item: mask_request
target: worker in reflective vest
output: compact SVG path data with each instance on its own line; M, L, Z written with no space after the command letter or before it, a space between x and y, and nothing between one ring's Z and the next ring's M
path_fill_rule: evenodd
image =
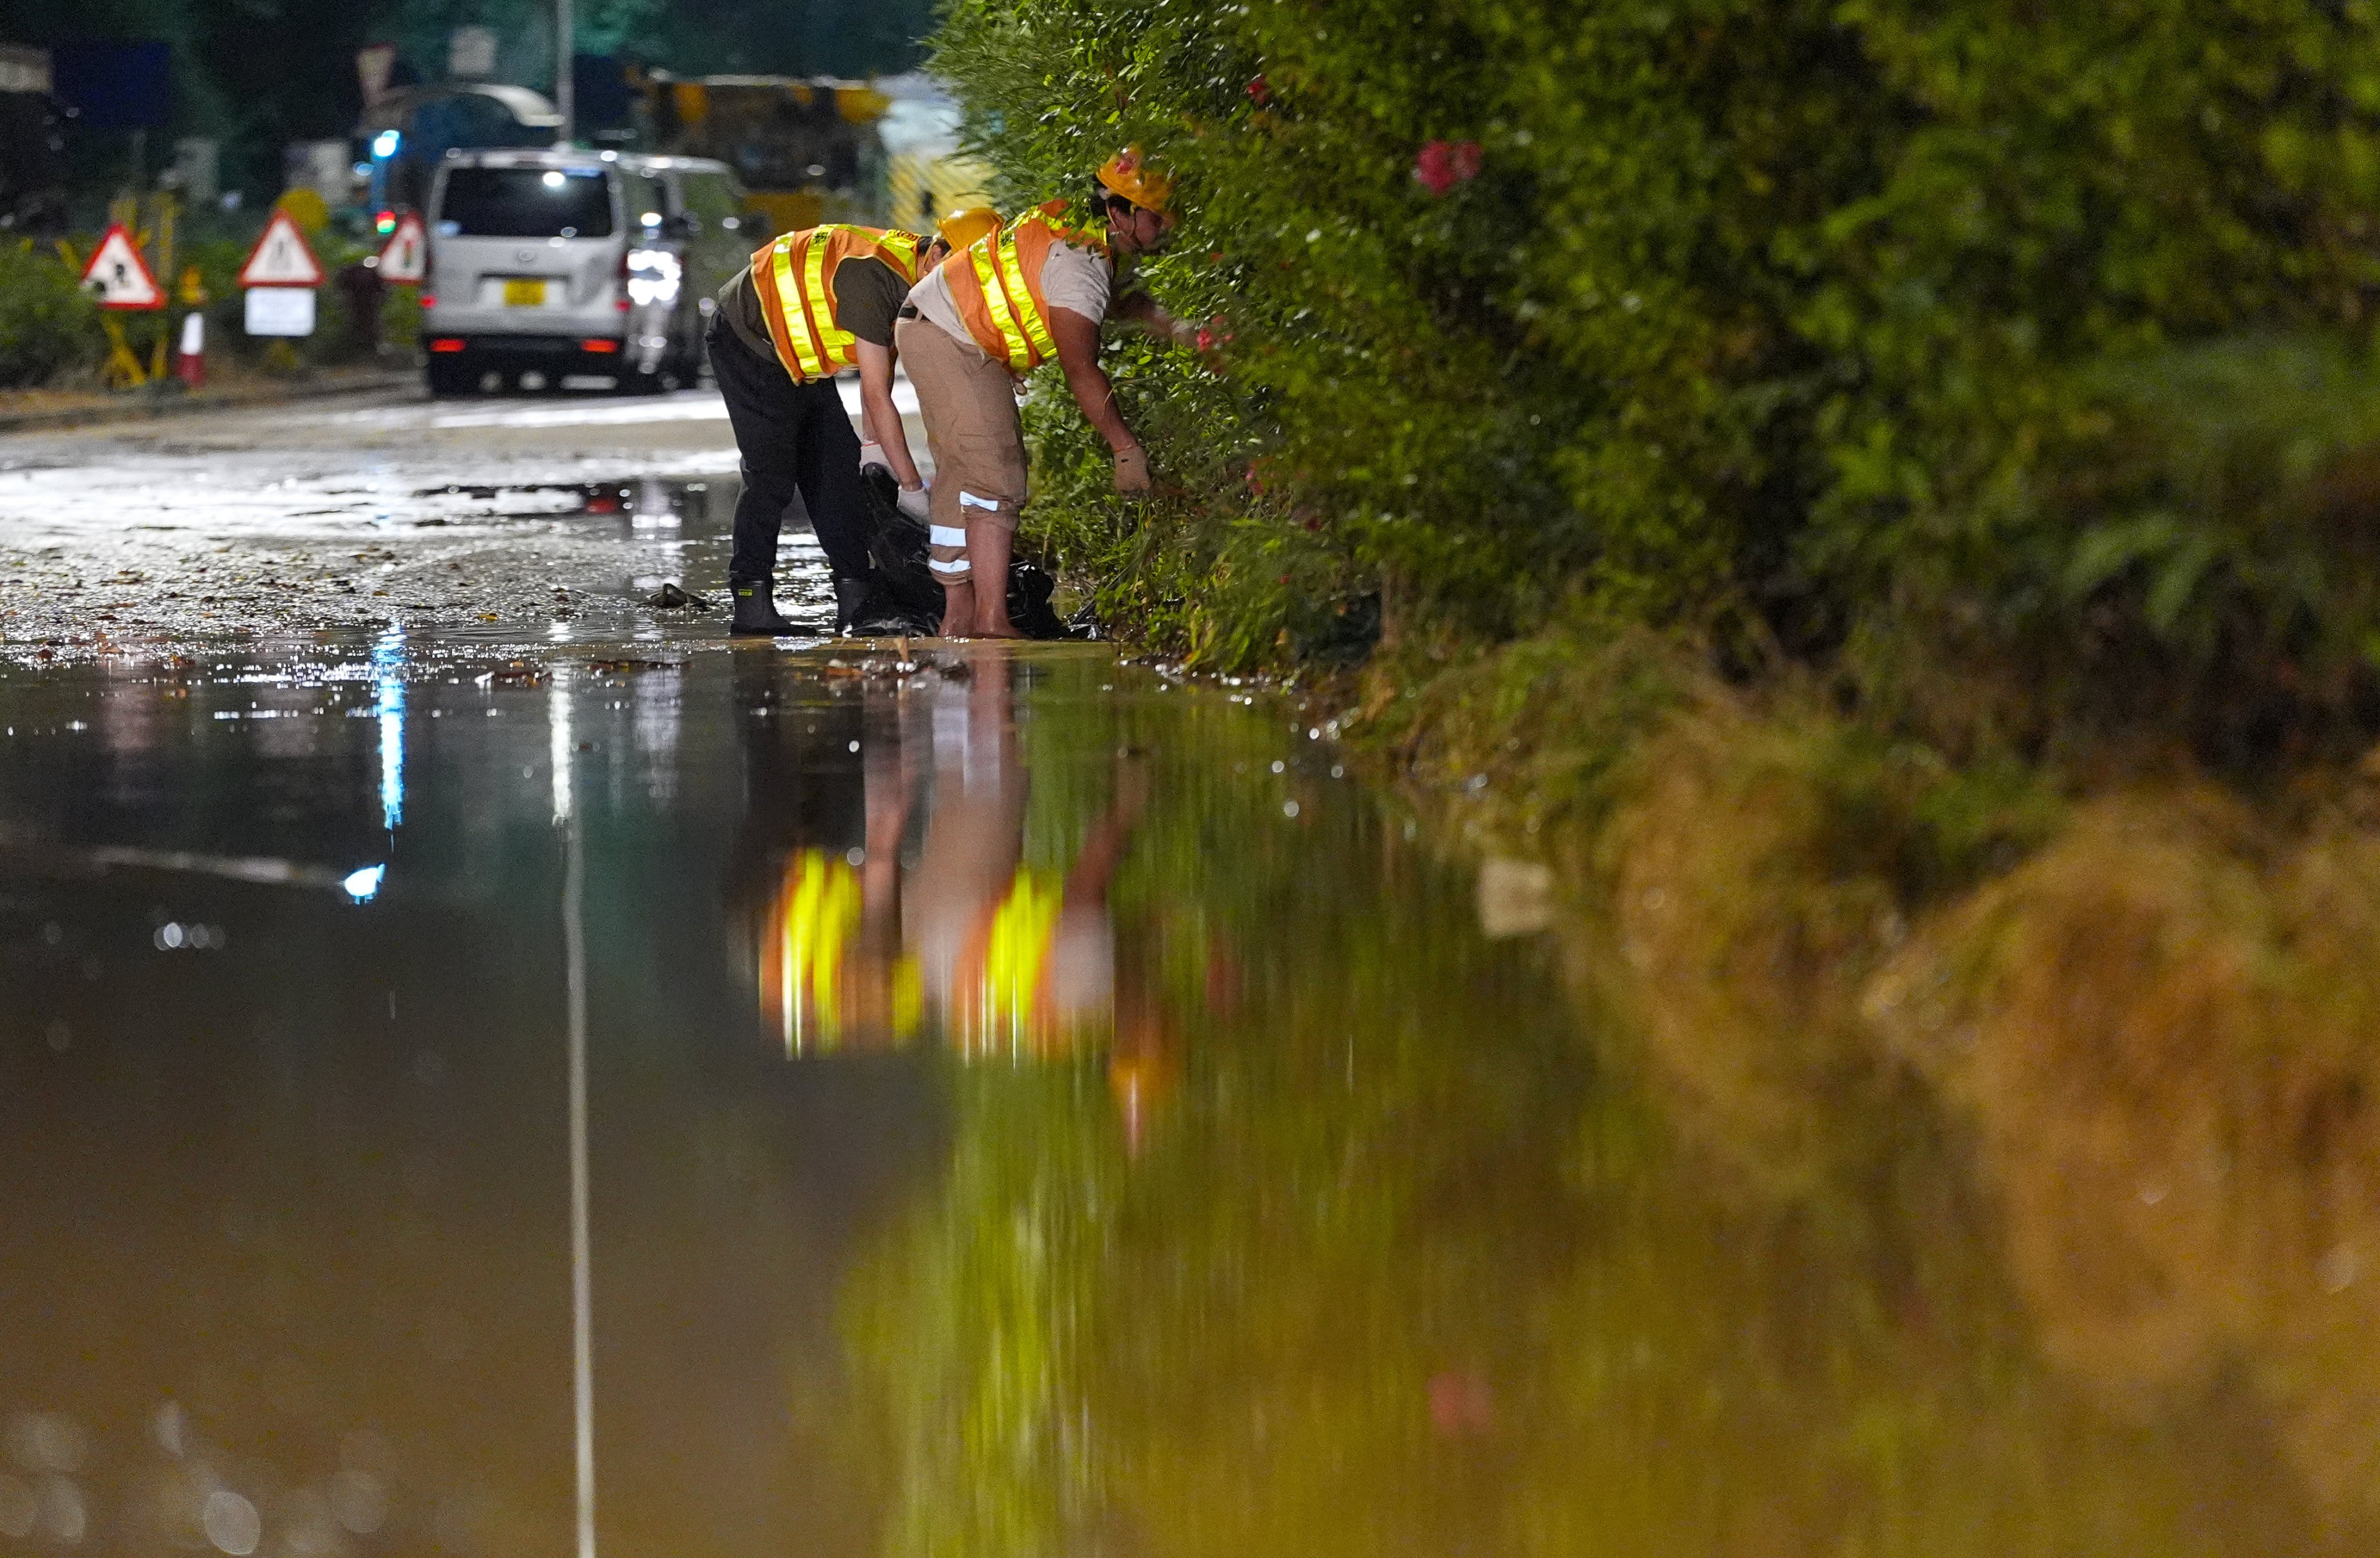
M914 282L950 252L948 237L832 224L786 235L763 247L721 291L709 332L710 359L742 456L743 490L735 512L730 573L733 634L777 636L793 630L773 603L775 563L783 514L798 493L832 573L837 632L861 631L886 605L874 598L859 444L835 380L846 369L858 369L862 414L870 439L903 487L902 508L922 520L928 498L892 402L895 317ZM997 216L983 211L946 223L965 241L996 225Z
M1026 467L1014 383L1046 360L1061 364L1076 402L1113 451L1115 489L1135 494L1149 488L1148 457L1116 408L1111 384L1098 363L1100 323L1111 316L1133 320L1185 345L1196 331L1172 319L1141 294L1118 287L1118 262L1160 247L1172 226L1170 181L1132 148L1102 166L1091 211L1078 214L1056 201L962 246L923 277L910 294L894 335L917 396L937 475L929 503L932 567L944 588L946 636L1015 637L1003 588L1026 483Z

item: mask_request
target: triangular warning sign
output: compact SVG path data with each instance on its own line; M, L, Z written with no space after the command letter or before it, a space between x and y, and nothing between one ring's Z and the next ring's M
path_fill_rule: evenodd
M421 219L418 214L408 213L399 218L396 227L380 254L378 271L381 279L386 283L409 285L423 282L427 269L427 233Z
M95 293L102 309L125 310L156 310L166 307L166 298L125 226L118 225L108 227L83 273L82 285Z
M319 286L323 283L323 274L300 228L285 211L275 211L238 276L241 286Z

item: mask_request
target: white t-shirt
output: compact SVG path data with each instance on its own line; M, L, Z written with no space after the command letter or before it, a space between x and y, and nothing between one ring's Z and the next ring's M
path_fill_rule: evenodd
M1096 323L1105 318L1111 301L1112 282L1109 262L1091 250L1069 245L1053 245L1045 259L1040 281L1044 297L1050 308L1063 308ZM941 267L938 267L914 286L907 300L925 317L961 341L972 341L973 337L957 310Z
M1040 282L1045 298L1051 308L1063 308L1096 323L1105 318L1111 302L1111 274L1108 262L1093 252L1072 245L1053 245L1045 260Z

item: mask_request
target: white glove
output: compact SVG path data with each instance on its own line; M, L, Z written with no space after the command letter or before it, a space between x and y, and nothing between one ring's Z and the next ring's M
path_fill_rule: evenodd
M905 489L900 492L897 500L897 507L903 515L914 521L922 524L929 522L929 488L921 486L914 490Z
M862 442L860 456L860 468L863 471L872 467L880 467L889 469L889 462L884 456L881 444L870 440Z

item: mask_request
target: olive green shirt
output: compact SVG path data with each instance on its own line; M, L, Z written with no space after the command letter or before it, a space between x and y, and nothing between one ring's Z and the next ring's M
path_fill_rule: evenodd
M890 349L893 343L893 328L899 311L905 302L911 286L893 267L874 256L854 255L836 268L833 284L836 325L860 340ZM748 266L737 272L717 295L718 306L734 334L753 350L772 362L779 359Z

